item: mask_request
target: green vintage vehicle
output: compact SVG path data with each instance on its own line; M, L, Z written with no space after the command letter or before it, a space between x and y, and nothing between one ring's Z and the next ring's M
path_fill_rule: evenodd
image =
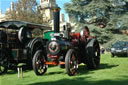
M32 30L36 29L45 30L51 30L51 27L44 26L40 24L28 23L29 22L17 21L3 21L5 22L0 22L0 74L6 73L9 68L15 67L20 63L24 63L29 67L31 67L32 63L32 59L35 52L40 49L43 49L43 46L42 45L46 43L44 42L48 39L43 39L43 35L42 37L34 37L32 31Z

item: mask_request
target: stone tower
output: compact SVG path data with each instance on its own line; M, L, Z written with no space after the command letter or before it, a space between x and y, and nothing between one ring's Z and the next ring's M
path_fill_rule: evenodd
M43 15L43 19L47 22L51 21L52 19L53 21L53 13L52 9L58 7L56 3L56 0L40 0L40 4L41 12Z
M11 6L10 10L13 11L14 9L14 4L15 3L11 2Z

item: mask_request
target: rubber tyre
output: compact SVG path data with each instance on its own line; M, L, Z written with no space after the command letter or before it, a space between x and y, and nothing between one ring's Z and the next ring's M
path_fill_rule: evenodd
M65 68L66 68L66 71L69 76L72 76L76 74L78 68L78 59L77 59L77 56L76 53L74 49L70 49L67 51L66 57L65 57ZM73 57L74 57L74 61L72 59L73 59ZM74 55L74 56L73 56ZM72 60L72 61L71 61ZM72 68L73 67L73 68Z
M99 67L100 61L100 51L99 42L96 40L94 39L93 38L87 46L86 49L86 56L87 54L86 58L86 62L88 69L95 69Z
M48 67L45 63L47 60L47 59L44 55L42 51L43 50L38 50L35 54L33 58L33 63L32 61L33 65L33 69L36 75L42 75L46 72Z

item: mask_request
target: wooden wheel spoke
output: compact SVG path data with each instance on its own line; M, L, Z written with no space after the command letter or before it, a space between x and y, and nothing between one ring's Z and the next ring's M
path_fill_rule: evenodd
M70 63L71 61L70 69L73 75L76 71L77 67L77 63L76 58L74 54L72 54L71 60Z
M71 76L75 75L76 71L77 73L78 64L76 56L75 51L74 49L71 49L67 52L65 60L66 63L65 64L66 70L69 76Z

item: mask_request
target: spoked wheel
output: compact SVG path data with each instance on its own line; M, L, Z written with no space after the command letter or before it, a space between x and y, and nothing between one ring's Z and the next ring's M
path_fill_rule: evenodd
M42 75L46 72L48 67L45 63L47 60L46 56L44 56L43 52L40 50L38 50L35 54L33 58L33 69L36 75Z
M77 56L74 50L75 49L69 49L66 55L65 60L65 65L66 71L69 76L72 76L76 74L78 67L78 61Z
M7 55L4 51L0 50L0 74L6 73L8 68L8 59Z
M86 64L87 62L87 67L90 69L94 69L98 68L98 67L100 63L100 49L98 41L97 40L93 42L92 43L91 41L89 45L87 45L86 50L86 56L87 54L86 61L87 61Z

